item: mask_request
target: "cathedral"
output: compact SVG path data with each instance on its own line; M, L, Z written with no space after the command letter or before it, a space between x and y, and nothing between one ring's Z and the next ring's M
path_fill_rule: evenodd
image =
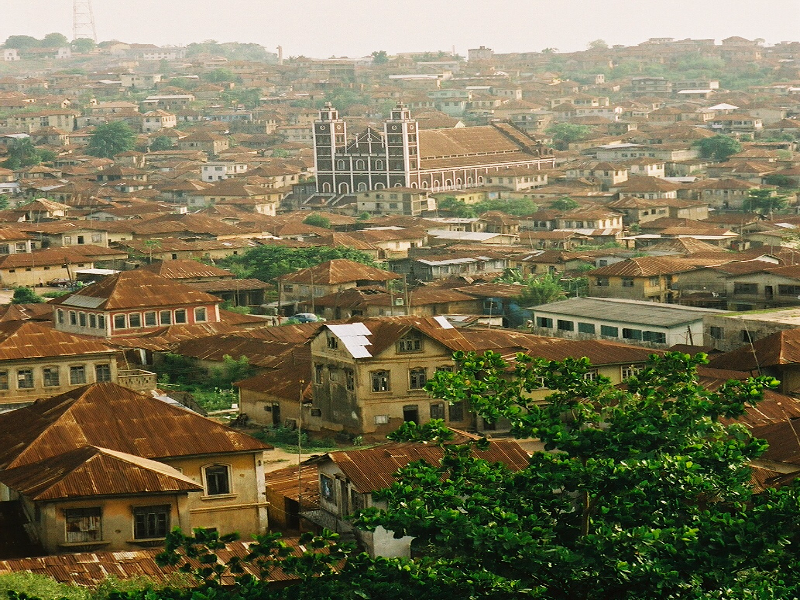
M486 174L510 167L538 170L555 167L551 150L508 123L494 122L486 126L419 130L407 107L401 103L392 109L390 118L385 121L382 132L369 128L349 140L347 133L347 125L329 102L320 112L319 118L313 125L317 192L321 194L345 194L391 187L422 188L434 192L461 189L483 185Z

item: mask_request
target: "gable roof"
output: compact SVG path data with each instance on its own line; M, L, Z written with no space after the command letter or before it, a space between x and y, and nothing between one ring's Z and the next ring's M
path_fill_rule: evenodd
M394 474L401 468L415 461L423 460L432 465L439 465L444 455L444 450L441 446L422 443L404 442L387 444L368 449L336 452L329 453L326 458L336 464L350 481L359 493L368 493L388 487L395 481ZM486 451L473 449L472 454L476 457L492 463L503 463L513 471L520 471L529 465L529 456L515 440L507 439L493 439Z
M313 283L317 285L331 285L359 281L387 281L393 279L399 279L400 275L347 259L335 259L304 269L282 276L279 280L284 283Z
M0 323L0 360L25 360L46 357L50 358L72 356L80 356L93 353L114 352L113 348L92 338L72 334L55 330L50 326L42 323L31 321L8 321Z
M0 481L10 488L34 501L55 500L94 496L189 492L202 490L202 486L168 465L136 456L99 447L88 445L39 462L0 471Z
M248 436L189 411L169 405L156 399L110 382L83 386L51 398L41 399L30 405L0 415L0 467L9 468L36 463L87 445L92 445L146 458L159 459L184 456L257 451L271 448Z
M166 306L204 304L218 304L221 300L217 297L201 291L196 288L142 269L119 272L73 293L55 299L52 304L106 310L158 307Z
M156 261L141 268L143 270L155 273L160 276L175 280L190 279L201 277L232 278L234 274L224 269L211 265L207 265L197 260L185 259L177 259L173 260Z

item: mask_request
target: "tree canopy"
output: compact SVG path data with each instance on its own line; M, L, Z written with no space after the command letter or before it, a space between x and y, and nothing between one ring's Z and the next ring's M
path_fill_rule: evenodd
M40 303L44 302L44 299L35 293L33 289L26 287L15 287L11 301L12 304L27 304Z
M95 129L90 138L87 153L94 156L107 158L111 158L117 154L130 150L134 147L136 135L130 126L125 121L116 121L99 125Z
M312 213L303 220L303 223L309 225L317 227L326 228L330 228L331 226L330 220L326 217L320 214Z
M740 143L735 139L726 135L718 134L718 135L700 140L695 143L699 150L702 157L707 158L712 158L719 161L727 160L730 156L741 151L742 147Z
M546 133L549 134L560 148L565 149L569 143L580 141L587 138L591 132L591 128L586 125L574 123L557 123L546 128Z
M762 214L772 214L773 212L780 211L786 208L788 201L787 195L775 193L775 190L765 188L763 189L753 189L749 190L743 207L745 211L756 211Z
M270 282L285 274L335 259L344 258L376 267L374 260L367 254L344 246L332 247L323 246L306 248L288 248L281 246L274 246L264 245L250 250L245 254L226 258L221 264L233 270L244 277L253 277Z

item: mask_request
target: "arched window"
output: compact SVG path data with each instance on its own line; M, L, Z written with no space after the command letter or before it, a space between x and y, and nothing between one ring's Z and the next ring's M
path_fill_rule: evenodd
M385 185L383 183L379 182L375 184L374 189L378 190L379 189L384 189L385 187Z
M376 160L375 163L375 169L380 170L382 170L384 167L383 161L381 160Z
M418 187L416 182L411 182L410 187L412 188L416 188Z
M362 182L361 181L358 185L358 191L367 191L368 188L367 187L366 183Z
M324 182L322 185L322 193L331 193L331 184L327 182Z
M423 181L422 186L422 187L426 189L430 187L428 181Z
M340 194L344 194L349 193L350 189L348 184L344 182L343 182L339 184L339 192Z
M356 161L356 170L364 170L365 163L364 162L362 159L360 159Z
M338 160L337 163L337 169L342 170L346 169L345 168L345 161L341 160Z

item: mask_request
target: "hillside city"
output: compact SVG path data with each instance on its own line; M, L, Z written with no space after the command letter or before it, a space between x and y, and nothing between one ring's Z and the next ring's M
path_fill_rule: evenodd
M560 378L577 372L564 393L585 399L637 394L660 367L693 374L702 392L723 397L765 375L763 400L718 410L704 422L728 426L742 445L740 493L763 499L793 488L800 468L800 42L654 38L633 46L610 46L599 38L581 52L537 51L503 54L481 45L462 56L440 51L315 59L247 43L204 42L175 47L52 35L40 39L16 34L0 45L0 314L0 598L3 574L29 572L80 588L145 576L170 582L179 568L156 559L173 529L240 534L217 553L242 560L255 578L247 540L280 531L288 554L299 558L311 547L302 533L335 534L368 555L418 564L433 555L420 524L394 529L368 511L393 506L379 491L398 481L397 470L422 460L436 468L454 459L447 445L463 445L505 473L548 472L544 455L566 443L566 434L526 423L510 405L543 415ZM607 412L593 420L570 405L550 417L602 431ZM561 366L532 371L512 403L505 386L532 361ZM303 578L286 567L268 578L277 590ZM330 546L330 572L350 573ZM603 597L587 591L564 597L623 598L623 586ZM537 576L540 598L560 597ZM708 505L723 494L716 488L702 492ZM445 476L429 475L428 488L444 486ZM510 568L494 575L526 582ZM759 453L747 439L767 441ZM235 569L219 579L230 587Z

